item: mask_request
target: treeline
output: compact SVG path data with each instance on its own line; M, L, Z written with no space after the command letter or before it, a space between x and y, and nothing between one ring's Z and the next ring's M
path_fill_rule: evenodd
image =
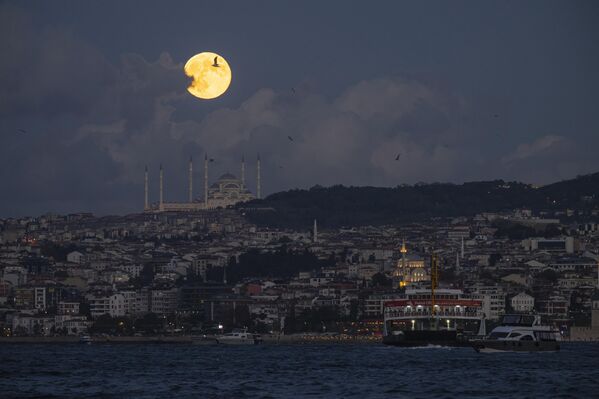
M252 249L240 255L237 262L234 257L230 261L226 271L228 281L234 283L245 279L254 277L259 278L287 279L298 275L299 272L316 270L334 264L334 260L320 260L312 253L308 251L292 251L288 249L286 245L282 245L275 252L262 252L256 249Z
M599 205L599 173L536 188L528 184L499 180L484 182L470 182L459 185L446 183L404 185L392 188L331 186L327 188L316 186L308 190L292 190L273 194L262 200L256 200L240 205L249 219L258 225L283 228L309 228L315 218L321 226L332 227L388 224L415 221L436 217L468 216L483 212L495 212L519 208L529 208L535 210L546 210L571 208L586 209Z

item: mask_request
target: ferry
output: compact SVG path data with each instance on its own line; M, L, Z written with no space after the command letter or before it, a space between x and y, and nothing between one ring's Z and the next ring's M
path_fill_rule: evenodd
M406 289L404 297L384 302L383 307L384 314L383 343L389 345L408 347L435 346L468 346L469 338L479 335L485 335L485 321L481 301L470 298L459 289Z
M522 352L553 351L559 351L561 338L559 331L553 329L549 326L542 326L540 315L528 314L508 314L503 317L501 325L493 329L489 335L481 339L476 339L471 341L471 345L478 353L485 353L513 351Z
M247 332L247 329L243 329L241 330L234 330L230 333L227 333L222 335L216 336L216 341L218 344L239 345L252 345L257 344L261 342L260 336Z

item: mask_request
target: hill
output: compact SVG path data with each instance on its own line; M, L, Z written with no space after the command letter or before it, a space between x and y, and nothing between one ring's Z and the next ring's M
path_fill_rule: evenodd
M260 225L274 227L309 228L315 218L321 226L332 227L389 224L422 220L433 217L469 216L482 212L497 212L518 208L528 208L538 211L543 210L588 209L599 205L599 172L539 187L517 182L506 182L502 180L475 182L460 184L443 183L404 185L392 188L372 187L347 187L339 185L330 187L315 186L307 190L296 189L273 194L264 199L252 201L241 205L249 219Z

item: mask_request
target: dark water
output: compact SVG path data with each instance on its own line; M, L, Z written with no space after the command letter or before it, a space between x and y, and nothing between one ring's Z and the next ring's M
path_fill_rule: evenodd
M270 345L239 347L225 346L152 345L4 345L0 346L0 398L56 397L65 398L99 398L462 398L466 397L505 398L584 398L599 397L599 344L566 344L560 353L516 353L477 354L470 348L441 348L405 349L375 345Z

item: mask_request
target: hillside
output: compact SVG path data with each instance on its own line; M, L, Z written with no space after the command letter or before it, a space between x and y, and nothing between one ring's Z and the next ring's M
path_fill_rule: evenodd
M483 182L470 182L462 184L436 183L432 184L404 185L393 188L332 186L327 188L316 186L308 190L291 190L273 194L262 200L255 200L243 205L247 216L256 224L276 227L307 228L316 218L320 225L330 227L368 225L378 225L421 220L432 217L467 216L482 212L496 212L518 208L530 208L534 210L551 210L571 208L586 209L599 206L599 172L536 188L527 184L500 180ZM258 208L272 208L269 210L254 210Z

